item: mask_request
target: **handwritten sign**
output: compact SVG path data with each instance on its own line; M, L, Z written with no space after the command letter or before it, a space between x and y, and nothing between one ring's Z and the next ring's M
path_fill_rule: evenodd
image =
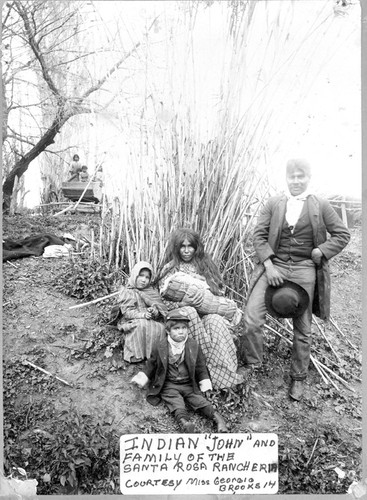
M250 494L278 493L278 438L276 434L257 433L243 434L159 434L147 435L141 434L125 435L120 438L120 486L122 494L146 494L165 495L173 493L178 494L213 494L217 493L238 494L252 493Z

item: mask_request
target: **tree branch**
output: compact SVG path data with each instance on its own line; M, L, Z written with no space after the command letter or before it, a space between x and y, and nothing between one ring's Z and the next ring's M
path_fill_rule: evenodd
M5 26L6 26L8 18L13 7L12 8L12 3L11 5L9 1L6 5L7 5L8 9L8 10L3 20L2 21L2 25Z
M48 36L53 32L57 30L61 29L75 16L75 12L73 12L67 17L65 17L61 24L58 25L51 30L41 35L40 36L37 41L38 45L40 44L43 39L47 36ZM47 25L42 27L41 29L42 31L56 22L57 21L52 21ZM74 37L76 33L74 31L73 35Z
M20 142L23 143L31 145L33 148L35 144L29 141L18 134L16 132L12 131L13 133L7 135L7 139L11 138L15 139ZM10 127L9 128L8 126L9 130L11 130Z
M72 150L76 147L73 145L71 146L69 146L57 151L53 151L46 149L43 151L47 154L52 154L57 156L64 161L62 157L61 158L60 153L64 153L67 151ZM67 163L69 164L68 161Z
M44 100L36 103L30 104L21 104L13 105L13 104L8 107L9 112L10 111L21 108L21 109L25 109L33 107L39 107L43 105L47 102L48 98Z
M60 98L62 98L60 91L57 88L50 75L45 61L41 50L35 38L35 35L31 28L30 22L28 18L25 10L18 0L17 2L16 0L15 5L20 16L23 20L24 25L28 38L28 42L31 48L41 67L43 77L48 86L52 92L54 94Z
M28 2L24 3L19 0L14 0L13 6L23 22L24 32L28 38L25 43L31 50L40 66L43 80L51 92L50 99L55 98L54 109L54 117L51 126L45 131L39 129L40 137L32 146L29 151L20 157L7 175L3 184L3 209L9 208L15 178L23 175L28 168L30 163L55 142L55 137L60 131L63 125L73 116L80 114L89 113L92 111L90 102L88 102L88 97L95 92L101 89L104 84L111 76L141 45L141 41L138 42L114 64L111 67L97 82L89 87L80 97L65 97L58 88L53 80L51 70L53 69L47 63L46 55L48 54L50 49L43 51L39 43L42 37L37 42L36 35L41 33L39 27L35 24L32 30L29 10L32 5L34 13L37 8L42 8L43 2ZM154 25L158 17L158 15L152 22L147 31L148 33ZM57 41L58 44L61 39L65 42L65 38L60 35ZM31 114L31 105L24 111ZM19 141L22 140L20 135L16 134L15 138ZM24 39L23 33L18 33L15 35ZM35 66L34 71L39 71L38 66ZM55 55L53 50L50 57ZM28 138L22 141L27 142ZM34 15L34 20L36 23L36 18ZM86 57L82 55L79 57Z
M142 42L138 41L131 50L127 53L116 63L110 69L96 84L91 87L81 96L81 100L83 100L87 97L92 93L99 89L121 65L124 61L130 57L133 53L137 51ZM147 31L148 32L151 30L159 16L157 16L152 22Z
M95 51L92 51L87 53L79 55L73 59L62 61L57 64L52 66L52 69L61 67L62 66L73 63L74 62L82 59L91 55L95 54Z

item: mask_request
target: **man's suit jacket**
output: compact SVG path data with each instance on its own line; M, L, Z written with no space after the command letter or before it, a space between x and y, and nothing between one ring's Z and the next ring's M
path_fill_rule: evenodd
M330 312L330 275L328 265L328 260L339 253L347 244L350 239L350 233L328 201L311 194L307 199L309 217L312 227L314 248L318 247L323 253L322 263L317 269L316 285L313 306L313 313L324 319L328 319ZM253 244L260 264L254 271L248 296L264 270L263 262L267 259L276 256L286 213L287 199L285 195L271 197L267 202L260 213L253 235ZM330 235L328 239L327 232Z

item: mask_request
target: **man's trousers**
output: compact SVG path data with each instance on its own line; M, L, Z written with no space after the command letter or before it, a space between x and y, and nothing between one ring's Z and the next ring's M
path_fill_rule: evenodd
M307 376L308 368L310 360L311 338L312 308L316 276L316 271L315 264L309 259L298 262L290 261L285 262L276 258L273 261L274 266L281 274L284 279L295 282L304 288L308 293L310 301L307 309L302 316L293 319L293 341L290 376L294 380L304 380ZM266 310L265 301L265 292L268 285L265 271L256 284L249 298L245 312L244 318L245 328L244 335L242 339L242 349L246 365L261 366L263 359L263 345L264 341L262 329L265 323Z

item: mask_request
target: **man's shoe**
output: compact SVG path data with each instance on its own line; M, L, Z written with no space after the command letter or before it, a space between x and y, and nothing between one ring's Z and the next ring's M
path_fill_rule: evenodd
M296 401L300 401L302 397L304 388L304 381L302 380L293 380L290 388L289 393L290 398Z
M185 433L196 433L196 431L194 423L190 422L190 421L183 418L181 420L180 418L179 424L181 428L181 430Z

